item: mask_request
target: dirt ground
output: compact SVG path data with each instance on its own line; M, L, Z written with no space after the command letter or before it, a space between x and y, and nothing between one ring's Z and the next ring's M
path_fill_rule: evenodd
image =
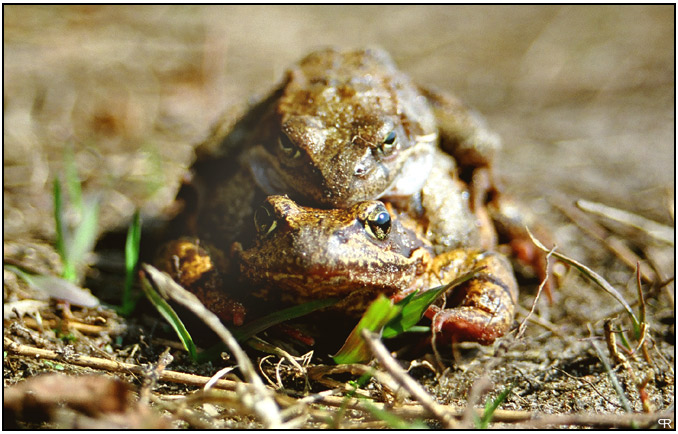
M417 360L411 372L450 414L459 415L460 426L472 426L466 407L483 405L511 385L510 392L495 414L494 427L634 426L660 426L658 420L668 418L675 430L675 255L674 244L675 154L675 6L4 6L3 262L21 263L50 276L62 270L54 245L52 180L64 174L67 150L72 149L85 195L96 195L102 203L98 229L101 235L126 229L138 207L146 224L166 219L181 180L193 161L195 145L205 138L220 114L274 88L286 67L315 48L379 46L390 52L400 67L420 83L450 91L481 112L505 144L496 166L507 192L528 206L551 231L560 251L598 272L639 312L634 262L639 259L650 277L643 282L648 330L645 349L616 362L605 344L604 322L625 330L634 349L640 342L629 331L631 324L618 301L571 268L562 272L552 305L540 299L523 337L517 340L515 331L491 347L465 345L453 358L449 348L441 355L448 367L436 371L431 356ZM67 308L53 301L19 319L7 312L7 303L41 298L11 271L3 271L5 305L3 371L6 409L9 395L28 409L28 391L16 388L42 374L58 372L73 376L107 373L101 384L119 377L128 385L111 392L120 407L114 411L71 404L44 403L41 416L20 416L2 426L39 427L212 427L239 428L264 426L244 401L230 396L196 395L197 386L154 377L171 333L162 334L163 321L149 309L123 319L108 309ZM395 425L365 409L365 399L355 404L332 404L331 397L305 406L312 415L293 426L359 428ZM99 246L86 282L94 295L112 303L109 290L122 286L123 240L118 247ZM418 418L435 427L446 426L446 419L421 409L421 401L400 398L376 379L360 390L404 420ZM601 203L658 222L666 236L596 215L571 209L578 199ZM284 388L277 400L282 408L299 408L304 379L288 362L280 363ZM173 345L170 369L209 377L224 366L190 364L185 353ZM527 317L539 283L529 279L521 290L518 324ZM327 376L312 382L312 392L335 388L360 374ZM278 357L262 361L263 353L247 350L254 363L275 379ZM59 324L69 315L92 328L55 332L44 324ZM593 221L600 238L580 228ZM86 358L119 362L113 369ZM50 393L46 385L36 384L35 390ZM606 368L594 346L613 367ZM282 418L289 422L296 413L291 410Z

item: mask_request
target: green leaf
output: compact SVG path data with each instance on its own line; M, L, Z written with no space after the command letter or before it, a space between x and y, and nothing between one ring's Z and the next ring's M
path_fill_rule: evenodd
M142 274L141 281L143 290L147 297L158 311L172 327L188 352L193 361L197 361L198 359L196 347L189 333L176 313L171 307L158 293L155 289L152 282L148 279L147 279L145 274Z
M383 328L383 338L391 338L409 330L420 321L422 317L430 305L434 302L444 293L450 289L467 281L483 268L481 267L472 270L460 276L448 283L422 292L414 292L395 304L401 307L401 312Z
M399 314L402 308L393 304L394 303L382 294L376 300L372 302L358 324L352 331L342 347L337 354L333 356L334 361L338 364L358 363L370 360L371 354L361 335L362 329L367 329L373 332L381 333L382 328L390 321Z

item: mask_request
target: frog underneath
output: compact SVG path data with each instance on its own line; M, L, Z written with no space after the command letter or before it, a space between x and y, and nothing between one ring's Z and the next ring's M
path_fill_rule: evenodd
M325 210L300 206L286 196L270 196L255 214L256 237L248 244L233 243L232 255L233 274L239 276L240 285L251 289L254 296L290 304L297 304L323 298L338 297L342 300L333 308L352 316L359 316L379 293L397 299L401 298L415 290L424 290L449 282L460 275L477 268L483 267L472 279L454 289L442 306L432 305L425 314L432 320L433 329L453 341L473 341L488 345L511 327L517 301L517 286L511 266L507 259L496 252L465 248L456 249L436 255L432 247L418 232L416 224L379 201L360 202L349 208ZM242 307L219 288L212 291L221 306L236 306L235 310L226 311L226 319L243 314ZM175 270L173 277L198 294L211 293L202 286L197 291ZM199 249L194 242L184 240L175 242L176 249ZM202 262L209 255L203 251Z

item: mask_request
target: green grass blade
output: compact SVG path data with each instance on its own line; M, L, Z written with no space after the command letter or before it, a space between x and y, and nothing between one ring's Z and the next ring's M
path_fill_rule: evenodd
M373 404L368 400L362 400L363 403L368 411L376 418L383 421L388 425L390 429L430 429L430 427L421 420L407 421L394 414L379 408Z
M63 269L62 273L62 277L70 281L75 281L75 268L69 260L69 253L67 250L67 244L66 239L68 237L64 223L63 218L64 213L62 192L61 187L61 182L55 177L53 185L54 212L55 228L56 235L55 246L57 251L61 257Z
M53 184L54 214L56 238L55 244L63 265L62 278L72 282L78 282L78 269L84 263L86 255L93 249L96 240L99 206L97 201L91 201L83 204L80 183L74 163L71 157L71 162L67 161L66 168L67 186L71 200L74 206L79 212L80 222L72 233L67 228L64 221L65 208L60 180L55 179Z
M178 337L188 352L193 361L197 361L198 359L196 347L189 333L176 313L171 307L158 293L155 289L152 282L146 278L145 274L142 274L141 281L143 290L149 300L175 331Z
M396 305L382 294L374 301L370 305L358 324L352 331L342 347L333 357L335 363L340 364L358 363L370 360L371 354L361 335L362 329L367 329L371 331L380 333L383 327L390 321L399 314L402 308Z
M282 322L297 318L308 314L314 311L331 306L339 301L338 297L322 300L317 300L277 311L237 328L231 330L234 337L239 341L243 341L269 328Z
M622 406L627 413L631 413L633 411L629 401L625 394L623 389L609 363L602 351L594 341L590 341L590 342L598 356L599 359L603 365L606 372L620 400Z
M385 338L391 338L409 330L420 321L428 307L444 293L450 289L463 283L470 279L483 268L477 268L466 273L460 276L448 283L419 293L412 293L395 305L402 308L400 313L384 327L382 336Z
M83 204L81 184L72 148L69 148L66 153L65 158L65 167L66 185L69 195L70 202L81 216L83 212Z
M124 315L128 315L134 309L135 301L132 297L132 288L139 257L141 226L139 210L137 210L134 215L132 223L128 230L125 246L125 285L123 291L120 311Z
M97 200L91 200L83 204L81 218L80 222L74 231L73 238L68 247L68 262L72 264L72 267L76 270L85 263L87 254L93 250L97 236L99 204Z
M506 399L510 393L513 387L513 384L511 384L498 395L496 399L492 400L492 401L488 399L486 403L485 409L481 418L478 418L474 412L474 416L475 424L477 429L487 429L492 420L493 414L498 408Z

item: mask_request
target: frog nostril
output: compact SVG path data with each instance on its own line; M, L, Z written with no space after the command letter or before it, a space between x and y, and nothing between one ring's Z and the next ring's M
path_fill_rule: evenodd
M368 171L367 167L361 164L358 164L355 168L354 174L357 176L361 177L366 175Z
M368 158L364 158L356 164L354 168L354 175L358 177L364 177L368 175L372 169L372 166L368 163L371 163L366 159Z

